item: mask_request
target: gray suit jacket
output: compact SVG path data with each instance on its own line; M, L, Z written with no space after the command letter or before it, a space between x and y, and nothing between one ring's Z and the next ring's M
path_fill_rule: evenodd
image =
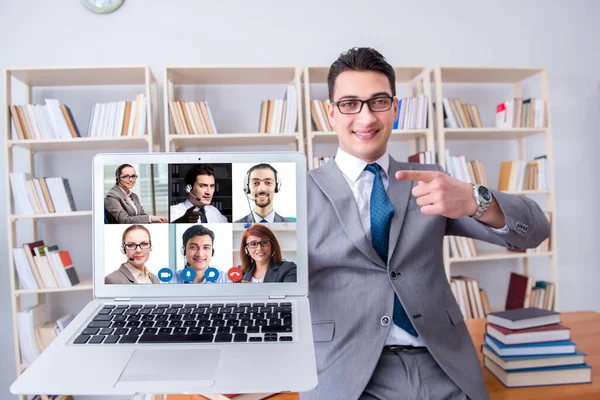
M124 264L121 264L118 270L115 271L105 277L105 284L136 284L134 277ZM158 278L154 273L148 272L150 279L153 284L161 284Z
M263 283L274 282L297 282L297 265L293 262L287 261L283 261L281 264L277 265L271 262L264 277ZM254 266L250 270L243 274L242 280L246 280L250 282L254 271Z
M105 198L105 218L109 224L129 224L136 223L141 224L146 223L150 223L150 217L145 212L136 194L132 193L131 197L137 209L137 214L130 204L122 190L116 185L109 190Z
M388 194L394 206L395 212L391 222L388 261L387 265L379 258L362 228L356 203L348 185L333 158L322 168L311 170L308 177L309 275L309 294L319 380L317 388L310 392L301 394L301 399L357 399L366 387L375 369L391 325L381 324L382 317L387 316L392 320L395 291L414 326L435 360L454 382L472 399L487 399L488 395L475 349L445 274L442 252L443 235L467 236L515 249L534 248L549 236L549 223L538 205L528 198L491 191L506 217L509 233L498 234L477 221L467 217L454 220L441 216L427 216L422 214L411 192L414 182L395 180L395 172L401 169L432 170L438 166L396 162L390 157Z
M253 215L254 214L250 213L248 215L241 219L234 221L234 223L249 223L260 222L254 220ZM288 220L275 212L274 221L275 223L282 222L287 222Z

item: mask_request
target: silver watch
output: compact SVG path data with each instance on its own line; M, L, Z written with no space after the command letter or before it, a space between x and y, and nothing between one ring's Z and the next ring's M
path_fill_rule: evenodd
M472 218L479 219L485 212L491 203L492 201L492 193L488 188L483 185L479 184L473 184L473 194L476 202L478 206L477 210L474 215L471 216Z

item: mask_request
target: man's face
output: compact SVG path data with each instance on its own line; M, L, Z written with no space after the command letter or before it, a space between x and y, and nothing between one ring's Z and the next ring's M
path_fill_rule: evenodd
M201 236L195 236L189 239L186 245L186 261L189 262L191 268L197 271L206 270L210 265L212 257L212 243L210 235L203 235Z
M342 114L336 105L328 104L328 114L330 122L337 133L340 148L344 151L367 162L373 162L382 156L386 151L388 142L397 113L397 103L393 100L393 105L389 111L375 112L370 111L368 104L364 104L360 113L354 114ZM336 78L334 90L333 102L344 100L366 100L380 96L392 96L390 85L386 76L382 73L371 71L344 71Z
M209 205L212 201L213 196L215 191L215 180L214 176L204 175L198 175L192 189L193 194L200 199L201 205ZM197 200L193 203L199 202Z
M249 184L251 195L257 206L262 208L267 207L272 203L276 184L275 183L275 175L273 171L267 168L265 169L256 169L251 172L249 180Z

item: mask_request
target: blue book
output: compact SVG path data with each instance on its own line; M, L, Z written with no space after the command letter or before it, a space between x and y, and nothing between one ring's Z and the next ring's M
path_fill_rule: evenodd
M504 356L498 355L489 345L483 344L481 350L485 356L505 370L513 370L527 368L532 368L580 364L584 363L584 359L586 354L578 350L573 353L559 354L528 355L522 356Z
M535 355L558 354L570 354L575 353L575 343L571 341L558 341L533 343L510 345L506 345L495 339L487 334L484 334L485 343L493 349L495 353L501 356L516 356Z
M484 363L487 369L503 384L507 387L518 387L571 384L586 383L591 383L592 371L591 367L585 363L574 365L555 366L549 367L508 370L503 369L488 358L486 358Z
M394 122L393 126L393 130L400 129L398 128L399 122L399 120L401 112L402 98L398 99L398 114L396 119Z

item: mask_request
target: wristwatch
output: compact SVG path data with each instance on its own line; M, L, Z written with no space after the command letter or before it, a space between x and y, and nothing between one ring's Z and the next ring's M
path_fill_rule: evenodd
M472 218L479 219L485 212L491 203L492 201L492 193L488 188L483 185L479 184L473 184L473 191L474 197L478 207L474 215L471 216Z

